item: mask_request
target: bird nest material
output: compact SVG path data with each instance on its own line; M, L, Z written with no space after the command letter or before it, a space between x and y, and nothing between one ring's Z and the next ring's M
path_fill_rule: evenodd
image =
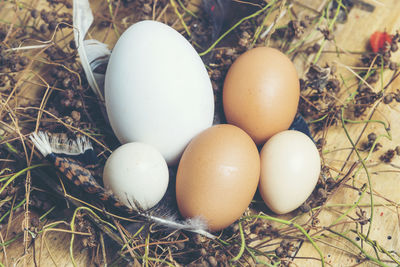
M224 122L221 93L224 77L231 64L240 54L256 46L277 47L294 61L300 75L301 93L299 112L307 121L320 152L322 161L322 172L314 192L300 208L288 215L278 216L267 209L258 194L239 220L213 238L165 225L153 218L160 216L173 220L169 207L160 206L142 216L123 213L84 193L81 187L67 181L63 175L44 162L28 137L30 133L44 130L55 133L63 140L80 136L78 140L90 140L99 163L88 167L94 179L101 181L102 168L108 156L119 144L102 114L101 94L87 74L74 35L73 2L68 0L31 1L0 1L0 102L0 209L2 265L21 264L33 266L71 262L75 265L117 266L142 263L147 266L227 266L231 265L302 266L308 264L337 266L337 262L348 258L352 264L369 263L382 266L399 265L399 199L385 193L388 187L399 188L397 159L400 149L392 139L392 132L399 129L390 121L398 111L400 92L394 85L399 74L396 54L399 35L394 30L385 35L375 35L371 41L372 50L361 42L355 47L345 48L340 34L353 25L347 22L357 8L368 16L383 6L377 0L372 2L338 0L322 1L243 1L125 0L91 1L91 9L95 18L86 36L112 47L122 32L135 22L146 19L161 21L177 29L196 49L206 64L215 94L216 122ZM64 250L53 251L52 238L65 236ZM106 70L101 60L94 68L95 75L103 75ZM379 230L384 224L389 228L384 232ZM172 178L176 170L170 169Z

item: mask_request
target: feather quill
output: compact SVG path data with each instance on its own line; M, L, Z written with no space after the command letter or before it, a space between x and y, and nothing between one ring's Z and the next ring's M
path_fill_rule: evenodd
M107 63L110 55L110 51L107 47L107 45L96 40L84 40L85 37L93 21L93 14L88 0L73 0L73 15L74 37L80 59L89 84L99 99L104 103L104 75L92 72L95 68L102 64Z

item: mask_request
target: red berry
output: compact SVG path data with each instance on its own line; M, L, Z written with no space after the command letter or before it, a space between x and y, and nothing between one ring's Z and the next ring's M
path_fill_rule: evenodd
M373 33L370 38L370 45L372 49L373 52L375 53L379 52L379 50L383 48L385 44L385 42L388 42L390 45L392 41L392 36L385 32L381 32L377 31L378 32Z

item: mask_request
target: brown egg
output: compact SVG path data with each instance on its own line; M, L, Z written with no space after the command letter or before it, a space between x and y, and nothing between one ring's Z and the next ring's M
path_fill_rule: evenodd
M220 230L230 225L242 215L250 203L254 195L259 181L260 171L260 162L258 150L252 139L241 129L232 125L225 124L214 126L202 132L191 141L185 150L178 166L176 182L176 194L179 210L185 218L201 217L206 221L211 231Z
M244 130L252 137L256 144L263 144L268 139L278 132L288 129L294 119L298 106L300 91L299 79L295 67L288 57L276 49L264 47L257 47L246 52L236 59L230 68L225 79L223 91L223 101L224 111L228 122L237 126Z

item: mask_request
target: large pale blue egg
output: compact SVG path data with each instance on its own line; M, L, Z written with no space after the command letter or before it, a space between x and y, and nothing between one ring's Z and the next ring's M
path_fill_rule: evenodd
M172 28L162 23L153 21L143 21L133 25L124 32L114 47L106 72L105 89L105 98L108 117L114 132L121 143L134 142L141 142L149 144L159 150L169 165L177 164L183 151L191 139L199 133L212 125L214 110L214 99L212 87L207 71L199 55L187 40L180 34Z

